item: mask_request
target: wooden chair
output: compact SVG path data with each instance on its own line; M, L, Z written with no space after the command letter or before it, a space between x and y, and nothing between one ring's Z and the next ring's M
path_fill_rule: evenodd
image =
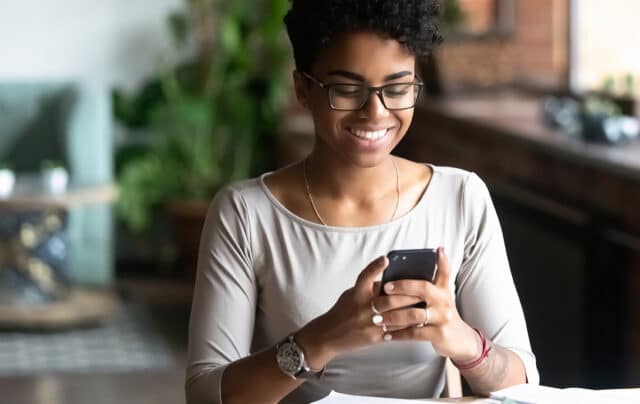
M458 369L454 366L448 357L445 364L445 386L443 394L443 397L448 398L461 398L463 395L462 388L461 375Z

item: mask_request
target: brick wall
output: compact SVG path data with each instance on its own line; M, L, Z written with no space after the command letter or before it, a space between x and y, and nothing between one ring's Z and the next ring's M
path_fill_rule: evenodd
M569 0L518 0L516 12L516 34L514 39L515 79L546 85L559 85L567 82L569 63Z
M489 30L495 23L495 14L496 0L459 0L461 6L465 13L466 19L464 25L464 30L468 32L479 33Z
M445 91L453 92L467 88L484 88L507 84L512 80L514 69L513 45L511 41L504 38L495 37L482 39L469 40L447 43L438 52L438 61L440 68L440 73L444 83Z
M486 35L474 37L448 38L438 52L441 74L444 80L445 89L452 91L468 87L476 88L489 87L515 81L525 84L537 84L547 86L561 86L567 83L569 64L569 0L506 0L515 2L515 15L512 23L513 31L505 35ZM468 17L465 30L469 31L481 26L492 18L496 6L492 0L460 0Z

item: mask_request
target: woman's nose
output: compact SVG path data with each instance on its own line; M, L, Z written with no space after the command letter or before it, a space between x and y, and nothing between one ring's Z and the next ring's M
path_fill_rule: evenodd
M383 116L389 113L388 109L385 106L382 97L382 93L379 91L371 91L367 100L362 110L366 116L370 118L379 116Z

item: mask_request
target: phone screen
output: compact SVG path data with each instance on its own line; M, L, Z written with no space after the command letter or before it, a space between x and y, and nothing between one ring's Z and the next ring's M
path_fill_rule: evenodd
M409 279L426 280L434 283L437 275L437 262L438 254L436 249L414 249L412 250L393 250L388 253L389 264L383 273L382 280L382 285L390 281ZM423 301L422 303L418 303L413 307L427 307ZM381 289L381 295L384 295L384 289Z

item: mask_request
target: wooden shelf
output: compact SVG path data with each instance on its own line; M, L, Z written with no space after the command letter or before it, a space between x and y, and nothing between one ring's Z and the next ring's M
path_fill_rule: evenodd
M42 330L55 329L96 324L106 319L110 316L117 304L117 296L111 291L74 288L66 299L54 303L39 305L20 305L0 306L0 329L32 329Z
M66 192L59 194L50 194L37 187L32 186L33 181L27 180L27 184L21 187L17 185L13 194L6 198L0 198L0 211L16 210L58 208L68 208L79 205L88 204L108 203L114 201L118 195L118 190L116 184L82 185L72 185Z

